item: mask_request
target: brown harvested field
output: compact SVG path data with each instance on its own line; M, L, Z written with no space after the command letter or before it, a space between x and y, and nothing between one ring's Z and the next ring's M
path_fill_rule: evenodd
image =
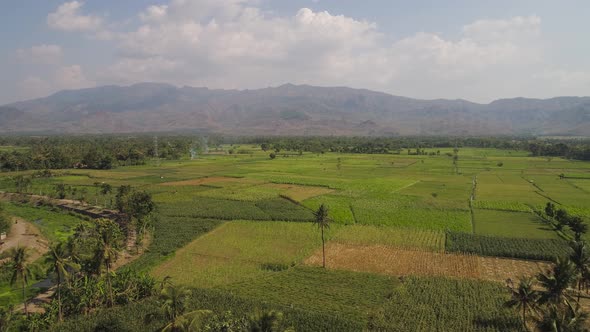
M166 186L197 186L205 184L214 183L237 182L242 183L248 181L242 178L224 177L206 177L202 178L181 181L169 182L162 183L159 185Z
M282 191L284 195L296 201L300 202L306 199L334 192L334 190L329 188L317 186L309 186L286 184L277 184L271 183L264 186L278 189Z
M549 267L549 263L542 262L490 257L407 250L378 245L364 246L350 245L338 243L329 243L326 248L326 263L328 268L361 272L367 272L398 276L412 275L433 276L442 276L490 280L495 281L504 281L509 278L516 279L523 275L530 276L545 270ZM305 261L306 265L320 266L322 261L322 254L320 249Z

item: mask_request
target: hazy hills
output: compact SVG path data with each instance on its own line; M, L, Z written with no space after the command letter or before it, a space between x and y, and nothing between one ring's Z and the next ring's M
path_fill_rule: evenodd
M559 97L545 100L520 98L497 100L489 104L478 104L463 100L422 100L396 96L378 92L340 87L318 87L288 84L279 87L254 90L211 90L206 88L176 87L164 84L143 83L130 86L107 86L78 90L62 91L47 97L0 106L0 132L59 133L108 133L195 130L240 135L503 135L522 134L545 135L579 135L590 136L590 97Z

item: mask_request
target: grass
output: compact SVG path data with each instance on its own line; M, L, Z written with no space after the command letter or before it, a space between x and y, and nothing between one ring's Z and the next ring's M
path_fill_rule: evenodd
M497 283L463 280L428 277L408 277L401 286L394 290L381 309L372 316L371 325L375 331L522 331L522 324L515 311L502 306L508 298L503 285Z
M567 242L561 239L539 239L517 238L477 235L455 232L447 232L445 248L447 252L453 252L474 254L486 256L491 256L515 258L552 261L557 258L569 255L570 250Z
M360 199L353 202L352 206L357 223L371 225L382 225L404 227L429 230L450 230L467 232L471 232L471 222L469 212L462 210L436 209L425 207L420 207L419 204L407 204L406 202L397 200L391 201Z
M328 234L332 245L405 249L435 256L444 251L479 255L549 260L568 252L567 244L530 214L530 209L544 206L549 201L558 202L572 214L588 217L590 163L531 157L524 151L460 148L457 174L450 158L444 154L453 150L446 148L437 156L398 155L326 154L279 155L271 161L267 153L254 148L249 155L220 154L200 156L198 160L163 161L159 167L153 163L107 170L70 170L48 179L34 178L30 193L53 193L55 184L62 183L78 189L73 198L84 198L92 203L110 202L112 195L104 197L96 193L95 182L107 182L115 187L126 184L150 191L160 210L148 251L128 268L152 271L158 278L171 274L174 282L204 289L198 291L195 308L213 308L243 313L250 312L254 306L273 306L282 310L299 331L362 330L369 326L376 330L507 331L520 329L518 319L500 306L505 294L497 284L435 278L404 277L403 282L374 275L302 267L300 263L319 250L321 244L319 231L307 222L313 218L311 212L323 204L327 205L334 223ZM31 207L24 210L33 220L42 219L41 230L45 227L54 238L64 238L70 233L60 224L68 215ZM0 174L0 190L14 190L13 173ZM474 176L477 180L474 205L474 229L468 204ZM139 305L119 317L140 317L144 308ZM569 177L559 179L561 172ZM325 317L339 317L331 321Z
M217 220L203 219L184 217L170 217L160 216L155 223L154 228L153 236L147 250L136 260L127 265L126 268L145 271L150 269L165 260L174 256L175 251L184 246L199 236L207 233L219 226L221 222Z
M530 206L526 204L516 201L487 201L475 200L473 203L473 207L480 209L495 210L503 211L524 212L533 212Z
M171 217L182 217L187 216L195 218L210 218L224 220L235 220L239 219L262 220L303 221L308 221L313 219L313 215L311 211L286 199L278 197L270 199L257 201L247 201L200 197L193 197L192 201L179 201L162 204L160 206L160 210L163 215Z
M339 316L352 316L363 320L369 312L375 310L385 301L399 283L397 279L388 277L369 274L343 271L328 271L321 268L298 267L281 272L269 274L263 277L223 287L240 296L261 300L287 307L330 313Z
M514 212L490 210L474 209L475 233L481 235L499 236L503 237L537 239L557 239L558 235L554 232L552 228L537 216L530 212Z
M250 280L274 273L264 267L270 264L289 267L309 256L314 249L321 246L320 234L311 223L268 222L236 221L226 223L209 233L195 240L177 252L176 255L156 268L152 273L157 277L171 276L176 283L196 287L212 287L224 285L244 280Z
M381 245L409 249L420 249L440 252L444 251L445 233L441 231L421 230L376 226L352 225L339 228L332 238L333 242L356 245Z
M82 223L88 223L88 221L78 216L67 213L62 210L56 209L54 210L47 207L35 207L23 204L7 203L4 205L6 210L9 214L26 220L37 226L44 237L53 242L57 242L64 241L73 234L75 227Z

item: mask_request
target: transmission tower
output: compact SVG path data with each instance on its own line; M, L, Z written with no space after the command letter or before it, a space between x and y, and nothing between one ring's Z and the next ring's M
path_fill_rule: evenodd
M159 154L158 149L158 138L156 135L154 138L154 148L155 160L156 166L160 166Z

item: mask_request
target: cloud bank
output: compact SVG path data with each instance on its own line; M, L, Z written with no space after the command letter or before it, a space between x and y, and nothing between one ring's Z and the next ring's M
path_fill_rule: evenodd
M205 86L215 88L255 88L278 85L288 82L305 84L347 86L373 89L399 95L423 98L462 98L486 102L499 97L565 95L586 94L590 89L590 75L583 71L572 71L548 57L548 44L542 30L542 19L535 14L497 19L483 19L466 23L454 38L425 31L395 39L381 31L376 23L356 18L303 8L289 16L282 16L262 10L254 0L171 0L167 3L149 6L136 15L130 28L122 29L111 28L117 25L98 15L84 12L84 4L77 1L64 3L47 16L47 25L53 29L84 34L89 38L107 39L115 51L114 61L84 76L84 69L72 64L56 68L53 79L57 87L114 83L125 84L146 81L166 82L177 85ZM50 45L43 45L37 50L22 50L21 56L30 58L62 55Z

